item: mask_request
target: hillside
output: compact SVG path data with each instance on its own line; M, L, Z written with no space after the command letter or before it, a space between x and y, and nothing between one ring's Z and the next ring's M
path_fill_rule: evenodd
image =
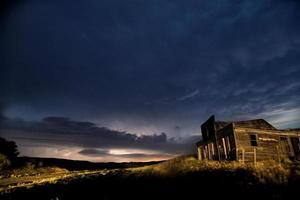
M124 162L120 163L112 162L104 162L100 163L94 162L75 160L71 160L54 158L48 158L28 157L19 157L18 159L19 165L23 165L26 163L33 163L31 164L37 165L42 164L42 166L49 167L54 167L63 168L69 170L90 170L107 169L124 168L135 167L139 167L147 165L156 164L161 162L162 161L144 162Z
M2 194L1 199L21 199L26 198L53 199L95 198L100 199L192 199L199 196L208 196L212 198L251 199L259 197L266 199L284 199L296 194L300 184L300 163L287 161L280 166L273 161L258 163L256 167L235 162L224 163L199 161L192 156L186 156L177 158L160 163L140 167L136 167L98 171L87 170L85 174L63 177L54 181L34 185L29 188L25 187L16 188Z

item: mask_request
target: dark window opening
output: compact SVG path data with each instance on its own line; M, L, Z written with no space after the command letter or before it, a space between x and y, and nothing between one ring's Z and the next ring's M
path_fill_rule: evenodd
M257 146L257 136L255 134L251 134L250 137L250 142L251 146Z
M292 145L294 152L296 156L300 154L300 142L299 138L295 137L292 137L291 140Z

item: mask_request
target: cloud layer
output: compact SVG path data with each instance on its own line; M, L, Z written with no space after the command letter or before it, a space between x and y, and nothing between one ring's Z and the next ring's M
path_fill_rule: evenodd
M52 156L77 159L84 157L89 160L102 161L158 160L195 152L195 142L200 139L200 135L183 139L168 138L165 133L149 135L142 135L138 136L134 134L112 130L104 127L98 127L94 124L90 122L86 122L76 121L61 117L48 117L40 121L28 121L7 119L2 121L1 126L1 136L16 141L22 151L23 155L32 154L43 157ZM44 149L40 152L37 152L36 149Z
M29 0L19 1L7 1L0 14L0 101L4 106L4 112L7 117L14 118L20 117L28 121L33 120L48 126L55 121L55 126L60 126L59 131L66 130L72 125L72 134L78 134L75 127L80 127L80 131L98 137L103 133L116 140L117 146L124 146L136 139L133 134L151 135L147 138L139 138L131 144L135 147L147 146L145 141L149 140L155 150L154 140L163 140L165 136L159 133L165 132L170 137L187 137L200 134L199 125L212 114L216 114L217 119L229 121L239 119L264 118L278 128L299 127L300 121L300 19L300 2L295 0L221 0L213 1L175 0L171 1L151 0L146 1L134 0L79 0L75 2L70 0ZM106 143L90 141L87 149L99 148L99 152ZM63 116L76 120L56 119L41 120L46 116ZM117 130L116 136L111 136L111 130ZM168 150L174 148L167 141ZM76 139L65 139L77 144ZM75 124L86 120L86 124Z

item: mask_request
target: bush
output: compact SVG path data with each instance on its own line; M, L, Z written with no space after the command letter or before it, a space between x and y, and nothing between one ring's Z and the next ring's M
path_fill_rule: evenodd
M11 163L9 159L6 158L8 157L4 156L6 155L0 154L0 170L2 170L9 166L10 166Z
M16 143L13 141L8 141L5 139L0 137L0 154L5 155L7 158L8 159L12 161L16 159L19 154Z

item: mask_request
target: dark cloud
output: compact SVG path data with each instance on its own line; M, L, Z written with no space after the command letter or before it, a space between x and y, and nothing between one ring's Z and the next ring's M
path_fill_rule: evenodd
M3 107L3 106L0 101L0 124L4 118Z
M83 155L95 157L103 156L122 157L140 157L136 154L145 154L143 153L129 153L118 155L110 154L108 149L135 149L143 152L145 151L156 152L149 155L157 157L160 155L166 155L170 156L193 153L195 149L195 142L200 139L200 135L186 138L170 138L168 139L165 133L149 135L139 135L109 129L104 127L97 127L94 123L75 121L67 118L59 117L48 117L40 121L30 121L7 119L2 123L1 132L1 136L14 140L23 148L28 144L30 149L35 145L49 147L57 145L61 146L81 148L81 149L78 153Z
M140 134L167 133L169 137L184 137L200 134L199 125L212 114L223 120L258 118L265 118L279 128L297 127L300 121L300 87L299 83L300 69L300 5L299 1L274 0L209 1L180 0L168 1L153 0L145 1L135 0L71 1L30 0L9 2L0 16L0 67L0 102L6 103L5 114L9 117L21 117L27 120L39 121L32 126L65 135L84 133L94 135L107 135L103 141L110 141L117 137L115 144L126 146L131 140L134 145L146 146L143 141L156 144L153 140L165 140L166 136L159 134L155 137L137 138L126 132ZM41 121L46 116L63 116L67 118L51 118ZM100 146L105 146L106 142L102 142Z
M109 151L107 150L105 150L101 149L103 150L95 149L84 149L79 152L77 153L89 156L97 156L95 157L101 156L105 156L109 155Z
M57 126L61 128L63 127L73 129L80 129L78 130L90 128L97 126L94 123L88 122L73 121L68 118L64 117L47 117L43 119L43 123L44 122L49 125L54 127Z

